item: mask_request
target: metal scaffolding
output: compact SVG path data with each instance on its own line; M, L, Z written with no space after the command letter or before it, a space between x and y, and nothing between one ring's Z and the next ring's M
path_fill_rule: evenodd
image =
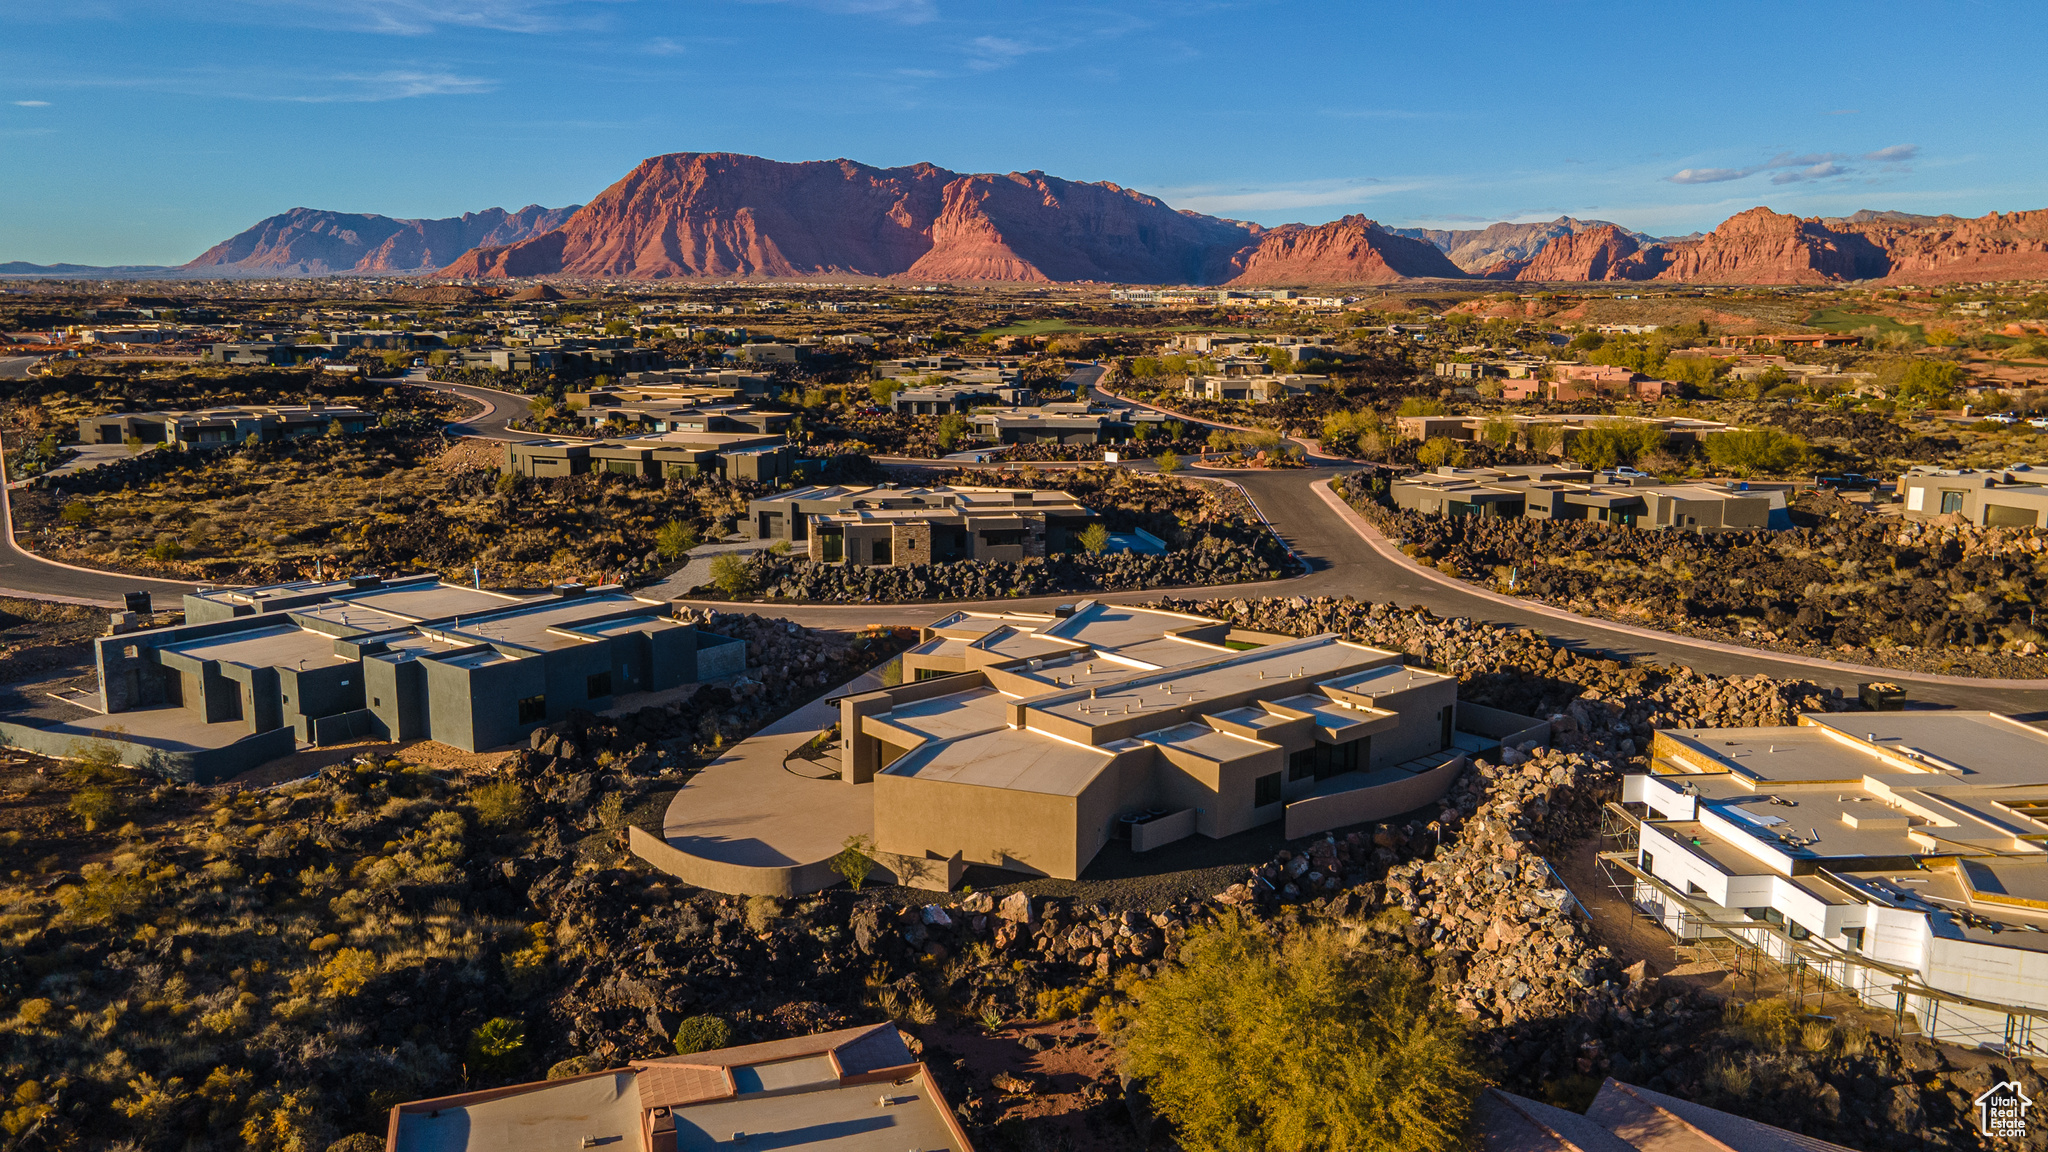
M1602 833L1615 847L1597 854L1598 863L1609 884L1630 907L1676 938L1675 952L1685 961L1708 960L1756 980L1768 969L1784 977L1789 995L1805 1012L1808 997L1817 997L1816 1014L1824 1011L1829 994L1846 997L1892 1017L1894 1037L1914 1034L1947 1041L1969 1041L2015 1057L2048 1058L2048 1010L1986 1001L1930 987L1911 969L1834 948L1810 936L1800 939L1766 921L1725 919L1728 910L1684 892L1638 867L1640 819L1612 801L1603 809ZM1645 905L1649 892L1659 896L1656 906Z

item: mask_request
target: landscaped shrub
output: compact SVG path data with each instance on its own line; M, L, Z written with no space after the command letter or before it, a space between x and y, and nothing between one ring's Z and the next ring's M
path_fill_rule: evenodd
M721 1049L729 1045L731 1038L731 1027L723 1018L713 1015L701 1015L688 1018L681 1022L674 1035L674 1046L677 1054L684 1055Z

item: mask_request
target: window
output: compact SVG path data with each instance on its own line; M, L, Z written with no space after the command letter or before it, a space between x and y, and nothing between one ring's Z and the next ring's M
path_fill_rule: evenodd
M1863 949L1864 929L1860 927L1843 928L1843 934L1845 945L1848 951L1860 953Z
M593 699L610 696L613 690L612 677L610 671L589 675L586 682L586 698Z
M1964 503L1965 493L1961 491L1943 490L1941 493L1940 512L1944 514L1961 511Z
M882 566L886 566L892 564L892 541L885 539L872 540L871 548L872 564Z
M1317 750L1318 745L1311 748L1292 753L1290 757L1288 776L1289 781L1297 781L1314 776Z
M544 695L536 695L520 699L517 704L518 722L522 724L540 723L546 720L546 705Z
M939 678L955 674L954 673L938 669L924 668L915 669L915 680L920 681Z
M1640 858L1640 867L1643 872L1654 875L1654 860L1652 854L1646 851L1641 853Z
M373 697L372 702L372 707L381 707L382 703L381 698L377 697Z
M824 562L838 562L844 559L843 546L844 542L843 535L836 533L821 534L822 549Z
M2038 512L2033 509L1991 504L1986 504L1984 508L1984 525L1991 527L2035 527L2038 523Z
M1263 807L1279 803L1282 797L1282 783L1281 774L1276 772L1258 777L1254 782L1254 807Z

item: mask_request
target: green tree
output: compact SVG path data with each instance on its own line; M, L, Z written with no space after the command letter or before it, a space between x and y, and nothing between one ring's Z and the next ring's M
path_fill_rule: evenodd
M1417 449L1417 462L1425 467L1433 468L1446 465L1461 466L1467 461L1467 451L1463 443L1444 436L1432 437Z
M731 1027L723 1018L713 1015L700 1015L687 1018L680 1023L673 1037L673 1044L678 1055L686 1055L722 1049L730 1043Z
M1504 415L1497 415L1485 420L1480 429L1480 436L1483 441L1496 449L1504 450L1513 446L1517 438L1518 429L1515 421Z
M1704 444L1708 458L1717 468L1742 476L1761 474L1782 475L1801 470L1808 456L1808 445L1801 437L1772 428L1735 429L1708 436Z
M1078 541L1089 554L1101 554L1107 548L1109 541L1109 532L1101 522L1091 524L1079 534Z
M1966 373L1958 365L1939 361L1913 360L1895 362L1880 370L1877 381L1887 387L1891 398L1902 404L1937 405L1947 401L1953 392L1966 381Z
M727 597L738 597L754 587L754 575L752 567L746 559L736 553L726 552L713 559L710 569L713 585Z
M1332 928L1318 926L1276 939L1234 917L1190 934L1179 950L1179 965L1134 990L1137 1000L1125 1050L1127 1071L1148 1081L1146 1089L1190 1152L1450 1152L1460 1148L1482 1080L1462 1023L1432 998L1430 985L1417 971L1356 956Z
M1422 416L1443 415L1446 410L1445 406L1440 400L1412 396L1403 400L1397 411L1398 416Z
M854 892L859 892L875 869L876 865L871 855L874 849L872 836L857 834L847 838L840 852L831 859L829 866L834 873L843 878Z
M1665 378L1697 388L1705 388L1715 383L1726 371L1726 363L1709 357L1686 356L1667 359L1664 363L1663 372Z
M902 390L902 382L892 379L876 379L869 384L870 397L877 406L888 407L897 393Z
M941 417L937 425L936 438L941 448L947 451L953 451L960 441L968 433L969 425L965 417L958 412L949 412Z
M1185 435L1187 430L1184 422L1176 420L1168 420L1163 426L1167 439L1177 441Z
M1182 461L1179 455L1168 450L1159 453L1155 459L1155 465L1161 473L1171 474L1180 470L1182 466Z
M678 561L686 557L691 550L698 546L699 540L695 528L675 520L669 520L657 534L655 540L657 554L670 562Z

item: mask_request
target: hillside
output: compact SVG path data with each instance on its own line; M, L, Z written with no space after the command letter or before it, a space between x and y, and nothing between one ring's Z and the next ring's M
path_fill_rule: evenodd
M511 213L497 207L445 219L400 219L374 214L355 214L296 208L265 219L217 245L181 267L185 270L224 274L315 275L337 273L409 273L435 270L478 245L513 244L557 227L574 213L576 205L556 210L532 204Z

